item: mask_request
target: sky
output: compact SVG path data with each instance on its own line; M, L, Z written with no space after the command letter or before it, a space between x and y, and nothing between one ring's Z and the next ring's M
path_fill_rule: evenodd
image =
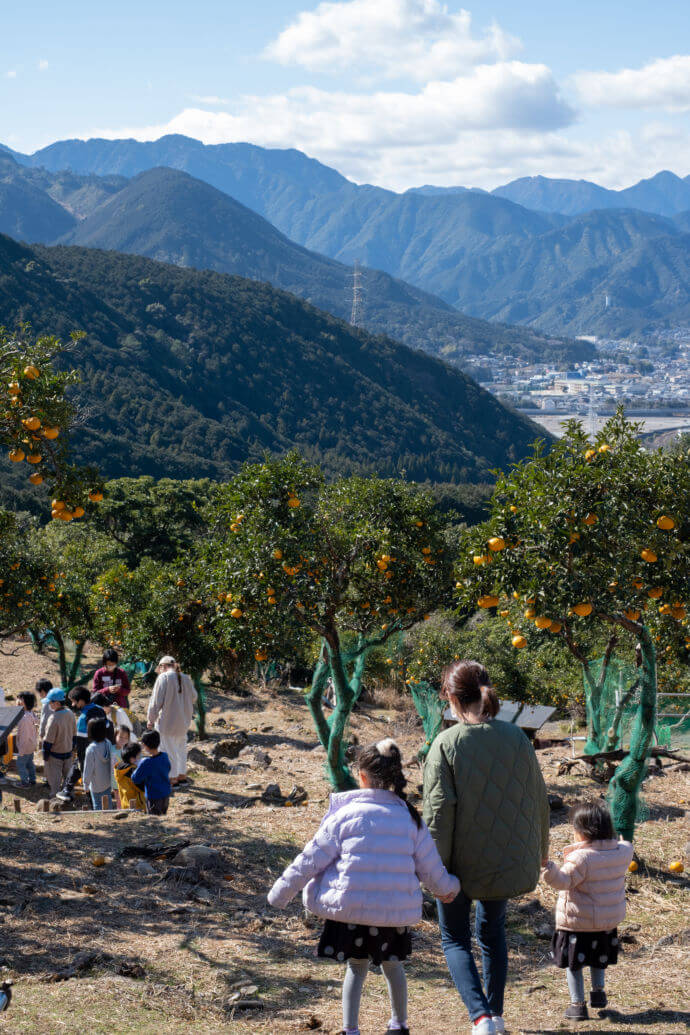
M686 0L547 0L498 0L463 6L453 0L255 0L254 4L232 0L122 0L115 6L75 0L21 4L0 0L0 143L27 154L58 139L94 137L154 139L167 133L182 133L209 143L247 141L268 147L296 147L355 180L401 190L424 184L494 187L522 175L588 179L618 189L666 168L684 176L690 174L690 23Z

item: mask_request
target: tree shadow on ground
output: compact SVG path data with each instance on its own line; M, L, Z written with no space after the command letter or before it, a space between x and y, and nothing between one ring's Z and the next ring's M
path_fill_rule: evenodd
M200 884L165 879L171 860L152 861L156 874L144 878L135 871L137 859L123 858L122 849L156 842L209 841L206 828L192 833L173 819L131 815L116 823L106 812L71 816L71 823L83 823L83 830L60 829L61 817L42 816L40 827L12 815L15 825L0 827L0 922L3 963L19 976L55 971L69 965L75 954L86 949L109 953L135 953L142 939L179 934L183 924L220 926L225 933L243 933L234 929L235 918L249 915L251 923L242 922L247 937L252 937L252 923L262 924L256 910L265 909L265 895L271 882L270 871L277 872L294 856L294 844L287 841L268 842L248 831L218 832L223 864L213 872L202 873ZM106 866L93 865L96 855L104 855ZM233 875L233 882L225 881L225 875ZM206 898L197 899L198 888Z

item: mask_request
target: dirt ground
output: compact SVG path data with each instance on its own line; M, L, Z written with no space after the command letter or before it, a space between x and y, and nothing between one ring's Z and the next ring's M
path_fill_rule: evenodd
M11 1009L0 1017L0 1030L41 1035L78 1032L235 1033L241 1035L340 1030L339 989L342 967L314 959L319 926L304 918L299 900L282 913L269 908L264 897L272 882L316 829L328 801L323 762L302 695L291 690L246 697L210 695L209 740L192 746L210 754L215 745L245 730L249 745L270 756L270 765L253 753L221 762L228 771L215 773L196 763L191 767L192 785L175 795L167 818L87 812L39 813L34 807L44 788L18 788L13 766L1 787L4 797L0 821L0 980L15 980ZM510 968L505 1015L508 1030L516 1035L544 1035L565 1031L673 1035L690 1030L690 880L667 869L689 840L690 774L675 771L649 778L644 789L650 818L638 829L639 872L628 877L628 912L622 961L608 973L610 1009L576 1026L562 1019L567 997L564 975L548 964L548 927L552 921L555 892L541 884L531 896L510 903L508 921ZM410 1027L414 1035L470 1030L467 1016L448 976L434 920L424 920L417 928L410 965ZM393 734L411 760L421 740L413 713L381 705L365 705L353 718L352 730L362 744ZM221 862L199 877L181 870L170 858L151 858L152 874L140 875L123 850L157 845L159 851L182 840L217 848ZM568 750L558 747L538 752L549 788L567 803L602 792L583 770L561 777L556 769ZM30 687L40 675L56 676L53 661L21 649L17 657L0 656L0 683L9 695ZM370 974L360 1019L363 1033L383 1032L389 1014L383 978ZM296 785L307 790L307 803L293 808L266 804L260 798L267 785L277 783L285 795ZM552 857L556 858L570 838L564 809L552 812ZM148 694L140 688L132 695L136 713L143 717ZM415 763L408 770L412 788L421 780ZM104 867L92 863L96 852L106 857Z

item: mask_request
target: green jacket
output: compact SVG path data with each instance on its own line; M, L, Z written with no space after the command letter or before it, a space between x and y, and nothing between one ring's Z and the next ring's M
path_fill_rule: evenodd
M459 723L441 733L431 747L424 769L424 816L446 868L460 879L463 891L469 898L487 900L515 897L532 891L538 882L541 861L548 856L550 813L546 789L533 747L519 727L501 721L491 720L477 724Z

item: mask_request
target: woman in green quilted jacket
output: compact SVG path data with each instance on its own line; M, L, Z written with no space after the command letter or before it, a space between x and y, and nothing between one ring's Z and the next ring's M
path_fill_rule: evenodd
M541 865L548 859L549 807L545 784L531 743L519 727L495 719L497 700L494 693L486 693L491 681L485 668L475 661L459 661L444 672L443 691L458 723L438 735L426 760L424 775L424 815L445 867L461 881L461 892L451 904L437 902L442 942L449 971L468 1010L474 1035L495 1035L504 1032L503 1003L507 971L507 950L505 932L506 900L532 891L537 885ZM476 901L475 931L482 958L484 986L472 957L470 917L472 902Z

